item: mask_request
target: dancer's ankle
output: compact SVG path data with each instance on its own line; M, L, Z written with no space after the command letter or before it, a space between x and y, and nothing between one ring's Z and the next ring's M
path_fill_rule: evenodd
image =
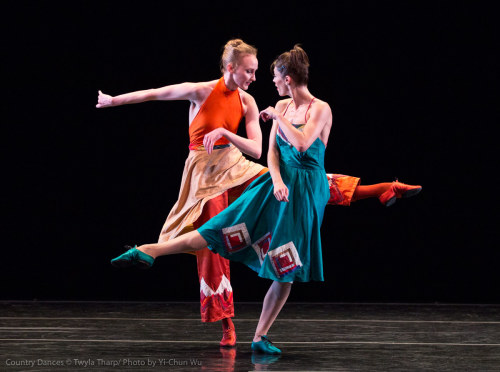
M156 254L155 256L154 251L150 248L148 244L144 244L144 245L137 246L137 249L142 252L149 255L150 256L156 259Z
M254 339L253 337L253 342L257 342L261 341L261 336L263 335L259 334L255 334Z
M231 318L223 318L221 322L222 322L222 326L223 330L232 329L234 329L234 325Z

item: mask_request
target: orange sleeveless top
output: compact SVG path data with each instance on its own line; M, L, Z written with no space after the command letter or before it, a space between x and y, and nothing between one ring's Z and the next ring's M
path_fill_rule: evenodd
M202 105L189 127L190 144L189 149L203 149L203 139L206 134L217 128L223 127L235 134L236 133L240 122L243 116L243 109L238 89L231 91L226 86L222 76L217 83L213 90ZM215 146L230 144L224 136L215 143Z

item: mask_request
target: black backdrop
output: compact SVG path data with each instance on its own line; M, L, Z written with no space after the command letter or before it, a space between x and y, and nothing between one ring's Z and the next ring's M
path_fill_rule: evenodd
M327 207L322 229L325 283L295 284L290 301L499 302L498 281L497 202L494 178L498 169L493 133L498 120L498 30L489 7L460 1L406 2L332 2L328 9L315 2L299 5L272 1L262 7L249 2L220 5L180 4L173 6L161 1L131 6L118 2L71 2L55 6L41 2L4 4L3 41L4 97L2 101L3 227L1 270L1 300L197 300L199 291L194 256L182 255L158 259L151 271L116 271L108 261L123 251L122 245L154 241L177 195L188 144L188 102L153 102L101 110L95 108L98 88L111 95L187 81L204 81L219 78L220 49L229 38L240 37L260 50L257 80L249 89L261 109L279 100L268 67L276 56L300 42L311 58L310 92L331 104L335 120L326 157L326 171L360 176L364 185L399 178L402 182L423 184L423 192L415 198L400 201L392 208L383 208L377 200L368 200L346 207ZM241 264L232 264L232 279L236 301L261 300L269 284ZM262 123L265 155L270 125Z

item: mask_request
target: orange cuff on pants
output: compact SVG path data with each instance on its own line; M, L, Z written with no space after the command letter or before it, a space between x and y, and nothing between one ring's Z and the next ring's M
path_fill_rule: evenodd
M338 205L349 206L356 188L359 184L360 178L339 174L327 174L327 178L329 183L330 193L330 198L328 202L329 205Z

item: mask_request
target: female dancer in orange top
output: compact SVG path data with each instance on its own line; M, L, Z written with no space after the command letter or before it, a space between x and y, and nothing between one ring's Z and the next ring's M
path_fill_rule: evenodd
M178 200L167 217L159 238L160 243L197 228L224 209L259 175L268 171L261 165L247 160L242 153L257 159L262 155L262 135L259 124L259 112L254 98L246 92L250 84L255 81L255 74L258 67L257 50L239 39L226 42L221 60L221 68L223 76L219 79L206 82L176 84L160 88L134 92L113 97L99 92L97 108L144 102L152 100L189 100L191 104L189 111L189 121L190 151L186 161ZM221 342L221 346L233 346L237 340L231 317L235 316L230 276L229 261L205 249L196 252L200 285L201 317L203 322L210 322L222 320L224 334ZM245 117L247 139L236 134L240 120Z

